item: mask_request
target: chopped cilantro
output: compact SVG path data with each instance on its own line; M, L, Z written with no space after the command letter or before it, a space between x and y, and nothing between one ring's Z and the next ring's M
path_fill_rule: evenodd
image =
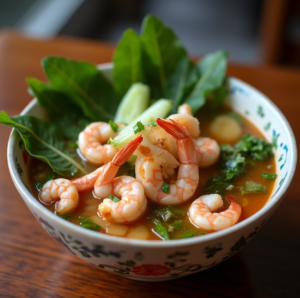
M263 160L274 155L272 149L273 145L261 139L251 136L251 134L247 134L249 135L244 136L241 141L236 144L236 148L242 153L246 153L250 154L253 158L259 160Z
M213 178L209 179L206 183L202 191L204 195L205 194L218 194L222 196L224 195L224 191L225 191L228 186L229 188L230 183L228 181L226 177L222 177L217 175L214 175Z
M168 232L166 228L165 228L160 222L156 224L154 228L154 231L161 237L166 240L170 240Z
M69 221L73 219L73 215L69 213L63 214L61 214L57 213L58 216L64 219Z
M264 179L268 179L271 180L277 178L277 174L275 174L271 173L263 172L261 174Z
M152 122L147 125L152 126L154 127L157 126L157 122L155 121Z
M164 193L168 194L170 190L170 186L166 183L164 182L161 188L161 189Z
M154 213L156 217L160 217L164 222L165 220L165 222L170 220L176 217L168 208L161 208L163 209L158 209L154 211Z
M133 128L134 133L137 134L139 132L143 131L145 128L142 122L138 121L134 127Z
M117 203L118 202L121 200L115 196L114 197L111 195L107 197L112 200L112 201Z
M44 179L36 184L36 187L38 191L42 191L41 190L44 185L45 184L49 181L55 179L55 177L53 171L51 171L47 174L49 175Z
M96 231L98 231L102 228L91 219L87 217L81 217L80 220L80 226L82 226L84 228Z
M247 181L245 187L246 188L241 188L241 191L244 196L244 194L259 193L265 193L267 191L267 187L260 184L256 182L252 181Z
M119 128L117 124L111 120L109 120L109 124L111 128L114 132L117 132Z
M221 170L226 176L227 180L231 180L237 177L243 173L245 172L246 162L244 157L239 153L235 155L234 156L234 157L226 159L221 162Z

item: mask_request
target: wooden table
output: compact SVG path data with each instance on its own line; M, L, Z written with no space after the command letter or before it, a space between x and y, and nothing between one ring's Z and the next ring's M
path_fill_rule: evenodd
M1 126L0 167L0 296L9 297L162 297L237 297L300 297L299 281L300 251L300 188L297 184L300 178L299 171L284 201L274 215L254 239L243 250L227 261L206 271L177 280L155 284L134 281L101 271L74 257L67 250L51 239L34 218L23 202L13 184L8 171L6 157L6 149L10 128ZM36 77L45 81L45 76L40 65L41 58L48 55L59 55L79 60L85 60L97 64L111 61L114 47L110 45L93 41L62 38L51 40L38 40L30 39L11 31L0 32L0 109L11 115L19 114L32 98L27 92L25 77ZM287 117L299 142L300 139L300 71L291 69L251 67L230 65L228 73L245 81L259 89L274 101Z

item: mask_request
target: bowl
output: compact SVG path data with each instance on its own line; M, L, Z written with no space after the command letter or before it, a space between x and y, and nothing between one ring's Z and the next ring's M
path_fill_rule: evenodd
M48 210L34 198L28 185L27 164L23 157L24 150L21 139L17 132L13 130L9 138L7 155L10 174L14 183L22 198L37 220L48 233L52 237L77 257L100 269L130 278L145 281L163 281L181 277L207 269L220 263L234 255L250 241L258 232L274 212L283 199L292 180L295 172L297 161L297 154L295 138L289 123L277 107L265 96L254 88L238 79L230 77L228 81L230 92L226 102L257 125L264 133L269 140L277 140L276 158L278 175L272 195L267 204L255 214L243 221L227 229L200 237L168 241L154 241L127 239L96 232L82 228L59 217ZM31 115L43 118L45 114L42 108L33 99L21 113L23 115ZM112 64L99 65L100 71L110 80L112 80Z

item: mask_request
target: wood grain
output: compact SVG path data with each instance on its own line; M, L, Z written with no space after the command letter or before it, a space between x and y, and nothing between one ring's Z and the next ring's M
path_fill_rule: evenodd
M173 281L154 284L134 281L101 271L76 258L49 237L36 221L21 199L12 182L8 172L6 157L6 148L10 129L1 125L0 167L0 297L170 297L299 297L299 286L300 242L299 235L300 193L297 182L292 185L283 202L273 216L255 238L239 253L222 264L203 272ZM47 55L59 55L79 60L85 60L94 63L102 63L112 61L113 45L85 40L58 38L51 40L34 40L20 35L12 31L5 31L0 34L0 108L10 115L18 114L32 98L27 93L25 77L35 77L46 80L39 63L41 58ZM255 68L230 65L228 73L241 79L256 87L272 99L288 118L298 141L300 137L299 115L300 105L299 98L300 72L284 68ZM299 181L299 170L294 181Z

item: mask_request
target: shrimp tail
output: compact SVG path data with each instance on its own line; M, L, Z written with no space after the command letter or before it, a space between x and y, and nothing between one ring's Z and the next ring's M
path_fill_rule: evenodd
M123 148L117 152L112 161L113 164L119 167L125 163L130 157L137 148L139 145L143 140L143 136L141 135L139 136L129 143Z
M189 134L187 129L180 123L177 121L173 119L164 120L159 118L156 120L158 125L165 130L165 131L176 139L179 140L187 138L189 138Z

